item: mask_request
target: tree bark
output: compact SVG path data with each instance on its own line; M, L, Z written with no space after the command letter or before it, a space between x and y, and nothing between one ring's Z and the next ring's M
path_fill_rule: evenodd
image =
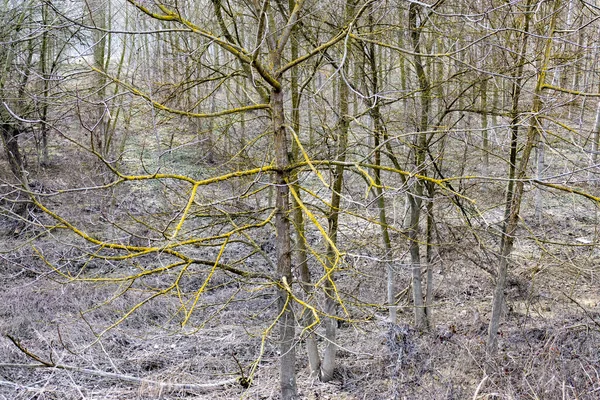
M284 112L283 92L273 89L271 93L272 120L273 124L274 142L277 169L276 178L276 215L275 220L277 236L277 274L280 280L286 279L291 285L292 279L291 262L290 229L289 212L290 214L289 199L288 174L286 168L289 164L287 148L287 137ZM278 302L281 317L279 322L280 338L279 336L281 358L280 365L280 384L282 399L287 400L292 400L297 398L295 371L295 351L294 347L295 331L295 321L290 298L288 293L283 287L279 292L279 298Z
M21 154L18 139L19 133L18 129L15 125L8 123L2 123L0 130L2 134L2 138L6 153L12 173L19 182L23 180L23 171L24 167L23 158Z
M279 85L273 85L270 93L271 115L273 126L273 141L277 171L275 176L276 196L276 212L275 221L277 236L276 242L277 254L277 270L278 278L282 281L287 280L291 289L292 279L292 270L291 247L289 186L290 182L290 174L288 168L290 161L290 155L288 151L288 134L285 120L284 103L284 93L280 85L281 76L274 76ZM284 286L279 291L279 304L280 318L279 322L280 338L280 388L282 400L294 400L298 399L295 370L295 320L290 295ZM284 48L289 38L289 34L296 23L297 14L302 5L302 1L298 1L290 12L287 28L276 36L276 24L271 9L267 9L266 13L271 31L267 39L272 70L279 71L281 67Z

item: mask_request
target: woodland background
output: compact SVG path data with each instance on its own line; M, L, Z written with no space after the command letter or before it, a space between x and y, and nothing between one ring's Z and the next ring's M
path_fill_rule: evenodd
M600 5L594 0L434 1L398 0L55 0L2 0L0 4L0 130L4 150L0 157L0 399L527 399L597 399L600 395L599 187L600 97Z

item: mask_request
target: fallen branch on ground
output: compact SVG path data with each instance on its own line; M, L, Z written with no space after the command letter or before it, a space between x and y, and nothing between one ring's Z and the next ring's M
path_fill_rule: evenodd
M56 364L51 366L41 363L26 364L14 363L0 363L0 367L5 368L52 368L98 376L130 382L141 383L158 387L162 389L181 390L210 390L220 388L228 385L239 384L240 378L233 378L221 381L211 383L201 384L162 382L155 381L148 379L121 374L108 372L80 367L61 364ZM14 384L16 387L21 385Z
M249 381L245 377L237 378L233 378L217 382L202 384L159 382L148 379L133 376L74 366L54 363L53 361L46 361L23 346L17 339L7 334L7 336L19 350L29 357L39 362L30 364L14 363L0 363L0 367L11 368L47 368L58 369L103 377L123 381L139 383L150 385L161 389L174 390L196 390L205 391L219 388L230 385L239 384L246 389L249 385Z

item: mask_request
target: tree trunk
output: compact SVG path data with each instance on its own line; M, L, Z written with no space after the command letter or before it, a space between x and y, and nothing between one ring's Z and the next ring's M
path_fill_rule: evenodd
M290 189L290 174L287 168L290 164L290 156L288 152L288 135L285 118L284 105L284 93L281 86L272 85L270 93L271 115L273 126L273 144L277 171L275 176L276 208L275 222L277 235L276 243L277 255L277 275L280 280L288 283L292 290L292 262L291 258L290 205L289 199ZM279 322L280 364L280 388L282 400L294 400L298 399L295 370L295 317L293 312L291 296L283 285L279 290L278 296L280 318ZM276 41L275 22L271 9L267 8L266 13L271 31L267 40L271 64L274 71L280 71L284 47L289 38L284 31ZM295 25L298 11L302 5L302 0L295 4L294 10L290 14L287 26L289 30ZM280 80L282 76L275 76L275 80Z
M426 235L426 267L427 275L425 297L425 309L428 328L430 329L434 328L433 307L433 249L432 245L433 241L434 221L433 212L433 202L435 191L434 185L428 181L427 186L428 199L427 206Z
M545 166L545 146L542 135L540 135L537 142L536 151L535 158L536 156L536 177L539 181L543 179L543 173ZM541 223L543 215L543 192L542 188L537 187L535 194L535 207L534 218L537 223Z
M289 165L287 146L287 137L285 124L283 92L273 89L271 93L271 101L274 138L274 148L278 170L276 176L276 223L277 240L277 273L280 280L285 280L291 285L292 281L291 260L291 251L290 222L288 218L290 210L289 203L288 173L285 168ZM295 331L295 321L290 298L288 292L282 288L279 292L279 310L281 315L279 323L280 335L279 339L281 360L280 365L280 382L282 399L287 400L297 399L295 372L295 351L294 347Z
M482 145L483 149L483 160L482 169L483 167L482 175L487 176L489 172L489 133L488 114L487 109L488 105L487 100L487 85L488 79L483 78L480 86L481 86L480 92L481 96L481 105L482 111L481 115L482 133L483 141Z
M329 315L335 316L338 295L334 286L334 270L338 267L337 238L341 197L345 166L337 164L333 173L333 183L330 208L328 218L328 233L329 239L326 252L326 264L329 276L325 283L325 312ZM338 80L339 104L339 118L337 130L337 150L336 161L345 162L348 137L349 123L349 89L344 79L340 76ZM337 320L333 318L326 318L324 322L326 343L321 370L321 381L327 382L333 379L337 347L336 341L337 329ZM348 76L348 63L344 63L340 72Z
M593 184L598 184L595 178L597 173L598 155L600 146L600 102L599 100L597 107L592 139L592 158L591 156L592 163L592 167L588 173L589 179L592 179Z
M377 167L373 169L375 186L373 190L377 200L379 215L379 223L381 230L382 243L384 248L384 252L382 256L386 272L386 283L387 291L386 295L388 311L388 317L391 323L396 323L397 319L397 308L395 304L395 273L392 261L393 257L393 251L388 227L384 191L382 186L381 171L379 167L381 164L382 145L381 140L384 135L383 130L384 130L380 107L381 103L378 98L379 86L379 65L376 54L376 46L371 42L365 52L369 67L370 79L365 75L363 78L365 86L369 87L370 95L367 99L374 143L374 163ZM368 17L368 21L370 32L373 33L373 16L371 12Z
M43 31L40 53L40 67L43 89L42 94L41 121L41 164L46 166L49 162L48 151L48 144L47 140L48 132L47 118L49 105L48 102L50 79L48 68L49 48L48 43L49 41L47 29ZM42 21L44 25L48 25L48 4L44 2L42 5Z
M497 352L498 342L497 337L499 330L501 311L504 305L504 293L508 269L509 258L512 251L516 230L518 225L520 208L523 195L524 183L531 152L538 139L540 128L537 116L542 108L541 94L545 80L551 53L553 36L559 7L561 2L557 0L554 4L554 9L551 17L549 31L546 42L544 55L538 75L531 112L532 118L528 130L527 140L522 151L522 157L515 177L516 182L507 210L508 217L504 226L500 255L500 262L497 275L497 281L493 296L492 311L488 332L487 351L489 355ZM526 54L526 45L530 15L531 0L529 0L525 14L526 26L524 33L522 57Z
M93 31L93 58L94 68L106 73L109 58L106 51L107 41L107 33L103 30L107 28L107 9L108 5L105 2L96 0L88 0L88 11L90 14L91 23L100 29ZM106 136L108 131L109 121L107 109L104 103L106 95L106 88L107 80L104 74L98 73L96 76L97 80L96 82L97 86L96 97L98 103L95 106L94 120L91 125L92 145L94 150L103 156L107 156L108 152L106 147L107 143Z
M296 232L296 258L302 286L304 294L304 301L311 302L314 297L314 288L311 282L312 278L310 273L307 255L308 251L303 211L298 201L294 198L292 199L294 223ZM299 89L298 74L298 67L293 67L290 72L290 80L292 111L292 128L299 139L300 137L300 112L301 94ZM306 349L309 361L309 368L311 377L319 377L321 362L317 342L313 328L307 330L305 339ZM315 322L314 314L309 310L305 309L302 319L302 324L304 328L312 327ZM301 195L300 186L298 183L298 173L295 168L291 174L290 178L296 194L299 198ZM298 59L298 43L296 38L292 37L290 42L291 54L292 59ZM299 147L295 140L292 144L292 156L294 161L299 161ZM295 1L289 0L289 8L293 9ZM296 29L291 32L293 34Z
M429 124L429 118L431 94L431 88L425 72L420 53L420 45L422 24L417 22L419 5L415 3L410 3L408 20L414 55L414 66L419 83L421 102L419 125L413 140L414 158L414 165L418 174L426 175L425 162L427 140L427 131ZM411 263L415 325L417 329L424 330L428 328L427 315L423 298L419 227L421 211L421 201L424 191L424 185L422 181L416 180L409 194L409 219L408 228L409 250Z
M7 123L3 123L0 127L3 142L11 170L16 179L21 182L23 178L24 163L21 154L18 139L19 133L18 129L15 125Z
M515 213L515 207L520 206L521 196L515 197L515 182L517 158L519 123L519 105L522 82L523 69L526 62L531 14L529 12L532 0L527 1L525 16L525 25L523 29L521 45L518 61L518 66L513 76L515 80L513 81L511 93L512 98L511 119L511 141L509 161L508 182L505 200L505 209L500 248L500 261L496 277L496 283L492 303L492 313L488 330L487 351L491 354L497 351L497 337L502 310L504 306L504 292L507 276L508 258L512 250L513 239L511 235L511 230L516 228L516 220L513 228L511 224L511 215ZM522 163L526 159L522 158Z

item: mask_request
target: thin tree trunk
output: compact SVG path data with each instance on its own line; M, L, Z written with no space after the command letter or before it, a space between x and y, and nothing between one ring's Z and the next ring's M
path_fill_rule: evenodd
M594 184L598 183L595 178L597 173L598 156L600 144L600 100L597 106L595 122L593 130L592 145L592 167L588 173L589 179L591 179Z
M425 309L428 326L429 329L433 329L434 325L433 310L433 245L432 247L433 240L434 222L433 211L435 188L432 182L428 182L427 185L428 198L427 207L426 234L426 272L427 270L426 278Z
M48 152L48 139L47 141L48 131L47 119L48 111L48 99L50 79L48 75L48 58L49 54L48 37L48 33L45 29L42 35L42 41L40 53L40 71L43 84L41 116L41 149L42 154L41 165L48 165L49 161ZM45 1L42 5L42 21L44 25L48 25L48 5Z
M276 210L275 223L277 235L276 243L277 253L277 273L280 280L289 283L279 288L278 297L280 318L279 322L280 364L280 391L282 400L294 400L298 399L295 369L295 318L293 310L291 297L285 287L292 289L292 271L290 219L290 174L287 168L290 164L290 158L288 154L288 135L285 118L284 105L284 93L281 87L273 85L270 93L271 115L273 126L273 142L277 171L275 177L276 189ZM267 7L266 13L271 31L267 37L270 59L273 71L277 71L281 69L284 47L292 31L283 32L276 41L276 26L274 17L271 9ZM295 3L286 26L290 29L297 23L296 17L304 2L300 0ZM282 76L274 76L278 81Z
M26 188L28 187L28 181L25 169L26 165L25 160L20 150L19 142L19 138L21 126L17 121L10 121L7 117L7 120L2 122L0 129L2 132L2 139L4 144L11 169L16 179ZM31 74L27 73L22 75L18 88L16 103L17 111L21 113L26 109L25 96L28 83ZM27 57L24 69L29 70L32 66L32 62L35 48L33 41L29 41ZM20 209L18 213L23 216L26 211L26 206ZM7 62L6 67L10 65ZM3 81L0 87L2 89Z
M429 123L431 88L425 72L420 54L421 26L417 21L418 5L412 2L409 7L409 13L408 20L414 54L414 64L421 92L421 102L419 126L413 140L414 156L414 163L417 173L425 175L425 161L427 141L427 131ZM421 211L421 201L424 190L423 182L416 180L408 198L410 207L408 228L409 250L411 262L415 325L417 329L424 330L428 328L427 316L423 298L419 227Z
M289 163L287 148L287 136L285 124L283 92L273 89L271 93L271 104L274 138L274 146L278 170L276 176L276 204L277 258L277 273L280 280L286 279L290 286L292 281L291 260L291 250L290 223L288 216L290 211L289 200L288 173L286 168ZM297 394L295 374L295 351L294 347L295 331L295 320L289 295L285 289L279 289L279 308L281 317L279 323L280 335L279 339L281 356L280 365L280 380L282 399L289 400L297 398Z
M522 77L524 66L526 62L526 55L529 36L529 30L531 15L529 11L533 0L528 0L526 7L525 18L525 25L523 31L517 69L513 76L515 79L512 84L511 94L512 98L511 119L511 141L509 161L508 182L505 201L505 210L500 249L500 261L496 277L496 284L492 304L492 313L488 330L488 334L487 349L489 353L494 353L497 348L497 336L501 316L504 305L504 290L506 283L508 262L507 258L512 249L512 239L509 235L510 223L510 216L514 211L514 197L519 125L519 105L522 82ZM520 206L520 197L518 200Z
M545 46L545 50L534 94L534 98L531 112L532 118L528 130L527 139L522 152L522 157L516 175L516 182L514 186L514 192L507 207L508 217L503 230L503 237L500 254L500 262L498 270L496 286L494 292L492 307L492 312L488 332L487 350L489 354L495 354L497 350L499 328L501 313L504 303L504 293L508 269L509 258L512 252L514 237L518 225L520 208L523 196L524 182L532 149L537 142L540 129L539 123L536 117L542 108L541 94L545 81L552 48L552 41L558 12L561 2L557 0L554 4L554 9L551 16L549 32ZM527 3L526 22L526 28L529 24L531 0ZM524 29L525 36L523 50L520 56L525 57L528 30Z
M325 312L329 315L336 316L337 295L334 285L334 271L337 266L338 258L336 249L342 186L345 167L339 163L335 168L333 174L333 182L331 204L328 217L328 233L329 239L326 252L326 263L329 275L325 283ZM337 130L337 150L336 161L345 162L348 137L349 123L349 89L341 75L338 80L339 106L339 120ZM337 347L336 341L337 331L337 320L333 318L326 318L324 322L326 343L321 370L321 381L327 382L333 379ZM347 76L348 66L346 62L340 72Z
M483 149L483 168L482 175L487 176L489 169L489 133L488 114L487 109L488 105L487 100L487 84L488 80L484 78L481 83L481 88L480 92L481 96L481 105L482 111L481 115L482 133L483 141L482 145Z
M388 317L391 323L396 323L397 319L397 308L395 305L395 273L392 261L393 257L393 251L387 221L385 200L381 177L381 171L378 167L373 169L375 185L374 191L377 199L379 214L379 224L381 228L382 240L384 248L384 252L383 257L386 268L387 282L387 295ZM374 44L370 43L367 55L368 58L371 76L370 80L371 84L370 92L372 100L369 105L369 113L372 123L374 143L374 163L377 167L381 165L381 140L383 132L382 120L380 108L380 102L377 97L379 90L378 62L376 56L376 49ZM372 32L373 27L373 16L369 13L369 25Z
M0 127L3 143L12 173L18 181L22 181L24 175L23 172L24 167L23 158L20 151L18 140L19 133L18 129L15 125L7 123L3 123Z
M94 42L93 55L94 67L105 73L108 66L108 58L106 53L107 35L104 31L107 26L107 6L104 2L96 0L88 0L90 4L88 5L92 24L100 29L93 31L93 38ZM106 137L108 129L108 117L106 108L103 102L106 96L106 85L107 81L104 74L98 72L97 77L97 88L96 96L100 103L96 107L95 119L92 131L93 138L92 143L93 149L103 156L107 156L106 141Z
M337 314L336 307L339 296L334 285L334 272L338 262L337 238L342 188L343 184L345 167L341 164L346 161L346 153L348 142L348 134L350 121L349 108L350 91L346 81L349 75L349 61L345 60L339 71L337 90L338 92L339 106L338 110L339 118L336 130L337 136L336 160L342 162L335 166L333 173L333 182L330 207L327 218L328 222L328 239L326 254L326 264L328 276L324 283L325 299L324 312L332 317ZM329 317L324 320L326 342L321 367L321 381L327 382L333 379L337 348L336 338L337 334L337 319ZM346 0L345 15L346 19L353 15L354 0ZM350 52L350 46L348 42L343 52Z
M497 113L499 106L499 90L498 85L496 81L492 79L493 87L494 85L493 92L492 103L493 103L491 107L493 112L492 115L492 132L495 137L497 129L498 125L498 117Z
M304 300L308 302L314 298L314 290L307 257L308 251L304 218L303 211L298 201L294 198L292 200L294 222L296 233L296 258L302 286L304 293ZM292 128L299 139L300 137L300 112L301 94L299 90L298 73L298 68L295 67L290 70L290 79L292 110ZM321 362L316 339L314 331L310 328L307 332L305 339L306 349L309 361L309 368L311 377L319 377ZM302 320L302 324L304 328L312 327L315 322L314 314L305 308ZM295 168L291 174L290 178L297 196L301 196L300 186L298 183L298 172ZM291 59L298 59L298 42L293 36L290 43L291 53ZM299 161L299 147L295 141L292 144L292 156L294 161ZM289 9L293 8L295 1L289 0ZM291 32L294 33L295 29Z
M543 173L545 166L545 145L541 134L538 138L538 142L536 148L536 176L538 180L543 180ZM538 187L535 193L535 206L534 217L537 222L540 223L542 222L543 212L543 190Z

